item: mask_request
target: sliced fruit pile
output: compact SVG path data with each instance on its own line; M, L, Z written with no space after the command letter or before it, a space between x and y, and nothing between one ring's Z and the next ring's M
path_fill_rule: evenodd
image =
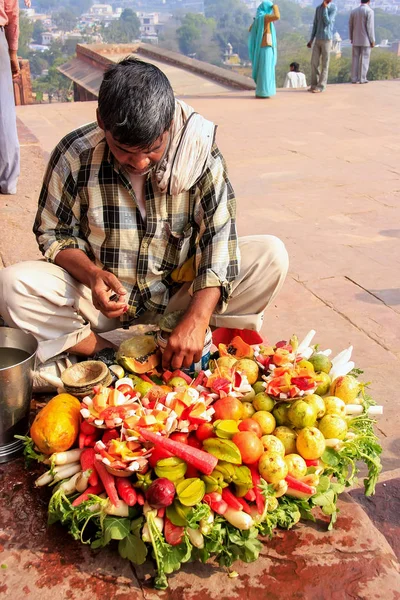
M111 540L106 530L108 513L126 519L123 538L118 537L120 554L139 564L144 561L149 543L157 560L158 574L155 583L160 589L167 586L166 575L194 556L205 560L214 554L222 564L229 566L236 558L255 561L261 548L256 535L270 535L276 526L291 528L303 516L311 518L313 509L319 508L329 519L331 528L337 517L336 501L340 492L354 481L359 459L367 463L366 494L373 493L380 470L380 446L374 433L372 415L380 412L365 392L364 386L352 375L351 348L330 359L330 351L321 352L311 345L313 331L299 344L295 336L270 347L262 344L252 347L236 336L228 345L220 344L206 371L192 379L180 371L171 372L152 369L145 374L126 373L117 365L110 369L119 377L111 388L98 387L82 401L79 447L61 454L72 453L67 478L53 494L49 508L51 521L61 520L76 537L77 532L95 547L106 545ZM41 476L38 485L52 481L59 456L55 455L47 460L54 468ZM94 526L94 535L84 528L89 520ZM232 531L236 532L235 550L232 546ZM123 365L131 366L124 354Z

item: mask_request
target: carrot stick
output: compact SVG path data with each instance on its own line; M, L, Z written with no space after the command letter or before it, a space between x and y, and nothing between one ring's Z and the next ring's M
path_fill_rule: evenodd
M72 506L76 507L77 506L83 502L89 499L89 495L94 494L92 495L97 495L103 491L104 487L102 483L100 483L95 486L91 486L89 487L79 496L72 502Z
M116 477L115 481L116 487L118 493L120 498L129 506L134 506L137 501L137 496L136 492L131 483L127 478L120 477Z
M95 457L95 453L94 449L90 448L86 448L82 453L80 457L81 466L83 471L91 470L92 472L89 478L89 482L92 487L98 484L98 477L97 472L94 465Z
M180 458L206 475L210 475L218 463L218 459L214 456L206 452L183 443L166 438L156 434L143 428L139 428L139 433L146 441L150 441L157 447L167 451L178 458Z
M117 506L119 499L117 491L115 486L115 482L114 478L107 470L103 463L99 460L95 460L94 463L95 468L104 486L106 492L109 498L111 503L115 506Z

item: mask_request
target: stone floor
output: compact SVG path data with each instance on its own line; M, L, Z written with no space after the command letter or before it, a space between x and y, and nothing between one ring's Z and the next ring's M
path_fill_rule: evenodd
M238 224L240 235L268 233L281 237L287 245L291 261L290 273L282 292L266 314L263 333L274 341L290 336L294 332L303 337L311 327L317 330L316 341L336 352L353 343L356 365L365 370L363 381L371 381L371 394L385 409L378 426L382 441L384 474L373 499L363 499L359 488L343 496L337 530L327 534L322 524L297 526L293 532L280 532L265 547L262 560L252 565L235 565L239 579L229 579L223 571L214 566L189 565L171 579L170 592L158 593L151 591L148 566L134 571L107 550L96 557L87 549L66 538L60 528L45 529L45 500L33 492L31 478L24 475L20 461L1 467L1 547L0 597L18 599L26 596L35 600L60 599L156 597L194 599L200 597L238 598L365 599L399 599L400 581L395 556L399 556L399 491L400 443L397 395L400 384L400 289L398 280L400 224L400 80L359 86L344 85L330 86L326 94L313 95L300 91L279 91L274 100L255 100L251 93L235 92L222 96L184 98L200 112L218 124L218 142L226 158L238 201ZM94 118L95 103L18 107L22 153L22 174L17 197L1 197L0 210L3 226L0 241L0 256L3 265L39 256L31 230L45 159L62 134Z

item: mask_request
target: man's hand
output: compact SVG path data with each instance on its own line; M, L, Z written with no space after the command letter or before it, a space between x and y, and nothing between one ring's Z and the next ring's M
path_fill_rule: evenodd
M201 360L202 353L204 345L206 331L208 326L208 322L203 322L195 321L191 318L184 317L176 327L170 336L166 347L163 353L162 364L164 368L178 369L182 367L188 368L193 362L197 362Z
M332 0L324 0L323 5L326 9L327 8L331 1Z
M13 79L17 78L20 72L19 63L16 51L9 51L10 62L11 66L12 75Z
M375 42L373 42L370 44L371 48L374 48L375 46Z
M310 48L312 47L312 41L310 41L307 43L307 47Z
M91 274L89 279L92 296L93 305L105 316L111 319L119 317L129 309L126 303L126 291L115 275L102 269L98 269ZM115 294L119 297L116 301L109 299Z

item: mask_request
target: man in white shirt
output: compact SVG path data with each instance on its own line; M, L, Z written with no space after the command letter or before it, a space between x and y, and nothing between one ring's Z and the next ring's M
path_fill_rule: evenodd
M368 83L367 78L367 74L369 66L371 49L375 46L374 17L374 12L369 5L371 0L361 0L361 5L350 13L349 26L349 36L350 40L353 45L352 52L352 71L351 75L352 83Z
M300 65L296 62L292 62L290 65L290 71L287 73L284 84L283 88L307 88L306 78L304 73L300 72Z

